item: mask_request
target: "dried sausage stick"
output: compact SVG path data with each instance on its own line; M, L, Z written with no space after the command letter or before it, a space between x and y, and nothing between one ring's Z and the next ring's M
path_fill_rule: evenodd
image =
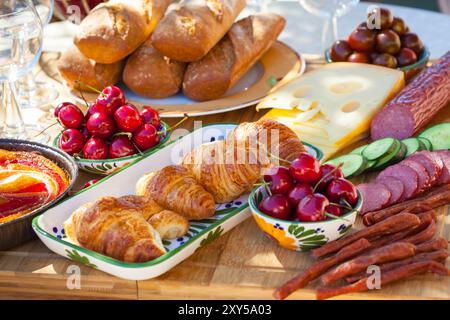
M437 229L436 224L434 220L431 220L431 221L427 227L427 228L420 232L416 234L403 239L402 238L402 242L407 242L413 244L419 244L429 240L432 239L435 234Z
M343 263L328 272L321 277L321 282L325 285L329 285L337 281L346 277L360 272L366 270L368 266L380 264L391 261L401 260L415 255L415 247L413 244L401 242L397 242L374 250L367 254L359 256L349 261Z
M416 215L407 213L403 213L390 217L379 223L356 232L345 237L328 243L319 248L312 250L312 254L313 258L317 259L329 254L331 254L337 251L351 243L361 238L365 238L390 234L415 227L420 224L420 219Z
M391 262L380 265L380 272L383 273L402 266L422 261L435 261L440 262L438 261L444 260L448 257L450 253L445 249L441 249L436 251L421 253L405 259ZM357 281L367 276L366 272L363 271L355 275L346 278L346 282L352 283Z
M346 260L358 255L370 247L370 242L363 238L362 238L343 248L335 255L317 262L301 274L290 280L274 291L273 295L277 300L282 300L298 289L302 288L325 272L333 266Z
M403 266L381 274L380 282L382 286L415 275L430 272L446 276L450 275L450 271L442 264L434 261L423 261ZM330 287L324 287L318 288L316 295L317 299L321 300L344 294L366 291L369 290L367 283L368 279L367 277L352 284L336 288Z
M363 221L366 226L369 226L377 223L387 218L395 215L409 208L418 204L422 205L426 205L434 209L446 204L450 202L450 184L438 188L423 196L419 198L412 199L404 202L393 205L384 209L368 213L363 216Z
M448 242L445 238L441 237L435 239L416 245L416 252L418 253L429 252L442 249L447 249L448 247Z
M416 234L422 231L428 227L432 220L434 220L432 215L428 213L425 213L417 215L420 219L420 224L416 227L411 229L407 229L388 236L380 237L378 239L370 240L372 244L372 248L378 248L388 244L396 242L401 240L405 238Z

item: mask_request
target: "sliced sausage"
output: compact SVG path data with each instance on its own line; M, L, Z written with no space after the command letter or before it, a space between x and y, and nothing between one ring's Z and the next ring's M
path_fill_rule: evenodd
M430 187L435 186L441 174L443 167L443 163L440 157L431 152L427 151L420 151L422 152L417 152L408 157L407 160L412 160L422 164L428 173L430 179L429 183Z
M379 183L364 183L357 186L357 187L361 193L363 198L362 204L361 213L364 214L368 212L375 211L383 208L389 203L391 196L390 191L383 184Z
M447 106L450 100L450 59L450 50L438 61L415 77L401 92L390 101L386 105L383 109L376 114L371 124L371 136L372 140L376 140L387 137L391 137L399 139L403 139L411 137L422 129L439 111Z
M404 165L408 166L413 169L417 173L418 177L418 182L419 186L415 194L413 195L417 195L420 194L428 189L429 187L430 176L424 166L420 164L420 163L413 160L406 159L400 163Z
M382 184L390 191L391 195L391 197L389 201L388 206L395 204L404 200L405 199L404 194L405 187L404 186L402 181L394 177L385 176L376 181Z
M419 180L418 175L415 170L408 166L400 164L395 165L385 169L378 175L377 180L387 176L393 177L397 178L403 182L405 189L405 199L409 199L415 195L419 187Z
M443 164L443 169L440 177L437 183L437 184L441 185L448 184L450 183L450 151L446 150L441 150L443 151L435 151L434 154L436 154L442 160Z

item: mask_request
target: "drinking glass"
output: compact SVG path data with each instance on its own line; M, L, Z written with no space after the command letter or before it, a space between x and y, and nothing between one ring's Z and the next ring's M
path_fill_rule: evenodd
M39 82L35 80L35 75L31 72L18 81L19 101L22 108L41 108L47 112L46 106L47 106L59 96L58 92L52 84L44 82ZM28 0L32 1L35 7L44 28L49 22L50 22L53 14L54 4L54 0Z
M346 14L350 9L358 4L360 0L299 0L303 8L308 12L316 16L321 17L325 19L323 26L322 37L322 52L329 48L338 38L338 18Z
M41 140L43 137L37 138L38 131L32 128L25 126L19 106L17 97L17 80L23 77L32 70L38 61L42 50L42 43L43 31L41 21L33 4L30 0L2 0L0 3L0 81L2 89L1 91L0 110L1 136L11 138L33 140Z

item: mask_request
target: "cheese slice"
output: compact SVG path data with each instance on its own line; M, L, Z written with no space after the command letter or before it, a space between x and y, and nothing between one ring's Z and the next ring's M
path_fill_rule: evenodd
M403 71L367 64L341 62L328 64L320 68L295 78L269 95L258 104L257 109L272 108L263 118L269 118L275 120L282 118L283 122L295 130L302 140L313 144L318 142L328 148L330 152L338 151L363 136L367 134L372 119L379 110L403 88L405 84ZM304 130L304 126L320 129L324 132L322 136L318 136L320 130L313 131ZM299 111L298 105L302 106ZM298 126L299 122L303 126Z

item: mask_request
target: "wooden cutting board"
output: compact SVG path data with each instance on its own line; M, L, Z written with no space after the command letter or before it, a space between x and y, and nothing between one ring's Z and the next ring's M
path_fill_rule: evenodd
M250 218L209 245L200 249L189 258L165 274L155 279L144 281L130 281L117 278L91 268L85 267L51 252L37 239L20 247L0 253L0 298L7 299L29 298L40 299L52 298L65 299L219 299L272 299L273 290L311 265L313 261L307 253L300 253L281 248L259 230L254 220ZM429 274L415 277L370 292L341 296L337 299L450 299L450 277L441 277ZM204 124L218 122L242 122L256 120L264 114L255 112L253 107L242 110L216 115L200 117ZM450 240L450 206L439 208L439 216L437 234ZM69 290L67 285L71 266L77 266L81 269L80 289ZM296 292L289 299L315 299L314 284L304 289ZM450 122L450 105L434 119L433 123ZM79 187L94 177L82 174L79 181ZM185 128L192 129L193 121L201 119L192 118L184 124ZM178 119L170 119L168 124L174 124ZM356 228L363 227L359 218ZM446 264L450 268L450 258ZM367 175L363 180L371 179Z

